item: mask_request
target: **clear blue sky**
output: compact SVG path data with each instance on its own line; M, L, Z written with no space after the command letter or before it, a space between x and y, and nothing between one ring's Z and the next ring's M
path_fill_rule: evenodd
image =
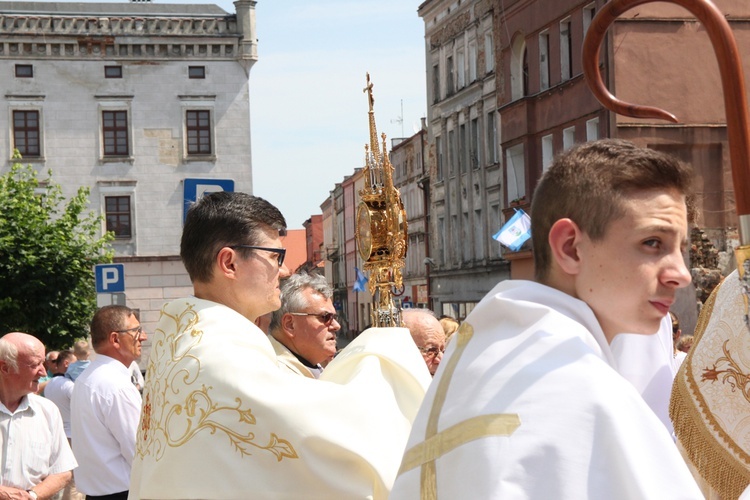
M258 0L256 8L259 59L250 74L251 124L253 155L254 194L265 198L281 209L290 228L301 228L304 221L312 215L321 213L320 206L337 183L363 164L364 146L369 140L367 99L363 91L368 70L374 83L375 113L379 133L385 132L389 138L413 135L421 117L426 116L424 24L417 14L419 3L406 0ZM223 0L217 4L234 13L232 2ZM403 126L398 121L403 100Z

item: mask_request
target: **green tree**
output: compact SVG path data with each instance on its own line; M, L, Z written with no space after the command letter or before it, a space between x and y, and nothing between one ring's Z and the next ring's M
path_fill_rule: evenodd
M0 335L13 331L21 331L37 336L50 350L70 346L75 339L87 335L89 322L96 309L96 297L93 268L95 264L112 262L114 253L108 244L114 238L110 232L101 237L101 216L88 211L89 189L81 186L75 196L65 202L60 185L52 182L52 172L47 172L47 179L40 181L33 167L14 163L7 174L0 177Z

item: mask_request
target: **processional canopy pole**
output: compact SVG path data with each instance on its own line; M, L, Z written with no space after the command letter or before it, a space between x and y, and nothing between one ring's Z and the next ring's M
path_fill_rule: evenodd
M363 261L363 269L369 273L368 288L373 297L371 318L373 327L398 327L403 326L400 309L395 305L394 296L403 292L403 283L402 272L407 249L407 228L406 215L398 189L393 186L393 169L388 156L386 146L386 135L382 133L382 152L378 139L374 113L373 85L367 73L367 85L363 91L368 94L370 143L365 146L365 158L363 171L364 187L359 191L360 201L357 211L355 235L360 256Z

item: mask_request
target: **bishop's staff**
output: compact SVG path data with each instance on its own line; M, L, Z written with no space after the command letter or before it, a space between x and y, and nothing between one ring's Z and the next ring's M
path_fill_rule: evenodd
M658 1L672 3L682 6L698 18L706 29L718 60L723 89L729 141L733 182L739 219L741 244L750 245L750 126L742 65L737 44L729 24L719 9L710 0L614 0L604 5L592 22L583 45L583 68L584 74L594 95L604 106L617 113L633 117L665 119L674 123L678 121L674 115L662 109L627 103L616 98L606 88L598 68L601 42L609 26L623 13L637 6Z
M690 460L705 481L725 499L737 498L750 482L750 432L745 421L750 414L750 373L748 304L747 287L741 287L734 279L721 294L714 292L702 310L693 346L675 379L670 410L676 433ZM728 22L720 10L710 0L612 0L606 4L593 20L583 44L583 71L593 94L604 106L617 113L638 118L654 118L677 122L675 115L661 109L626 103L613 96L606 88L599 72L599 49L607 29L620 15L634 7L657 1L665 1L679 5L693 14L704 26L712 44L718 61L723 89L734 191L739 222L740 246L735 251L739 278L746 286L750 281L750 275L746 275L750 262L750 131L744 73L736 41ZM718 305L725 302L727 307Z

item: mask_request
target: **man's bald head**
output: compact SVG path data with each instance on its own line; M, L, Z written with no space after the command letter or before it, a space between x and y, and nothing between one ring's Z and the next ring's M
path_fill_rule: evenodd
M18 372L18 357L19 353L23 355L31 355L41 353L42 357L44 356L44 346L40 340L33 336L22 332L11 332L0 338L0 360L6 363L16 372Z
M431 374L434 375L442 358L442 354L445 348L445 335L443 327L432 311L425 309L410 309L402 311L402 317L405 325L409 330L414 341L420 351Z
M32 336L21 332L13 332L0 337L0 400L9 411L14 412L19 406L24 396L31 393L36 393L39 388L39 379L46 375L44 350L44 346L39 340Z

